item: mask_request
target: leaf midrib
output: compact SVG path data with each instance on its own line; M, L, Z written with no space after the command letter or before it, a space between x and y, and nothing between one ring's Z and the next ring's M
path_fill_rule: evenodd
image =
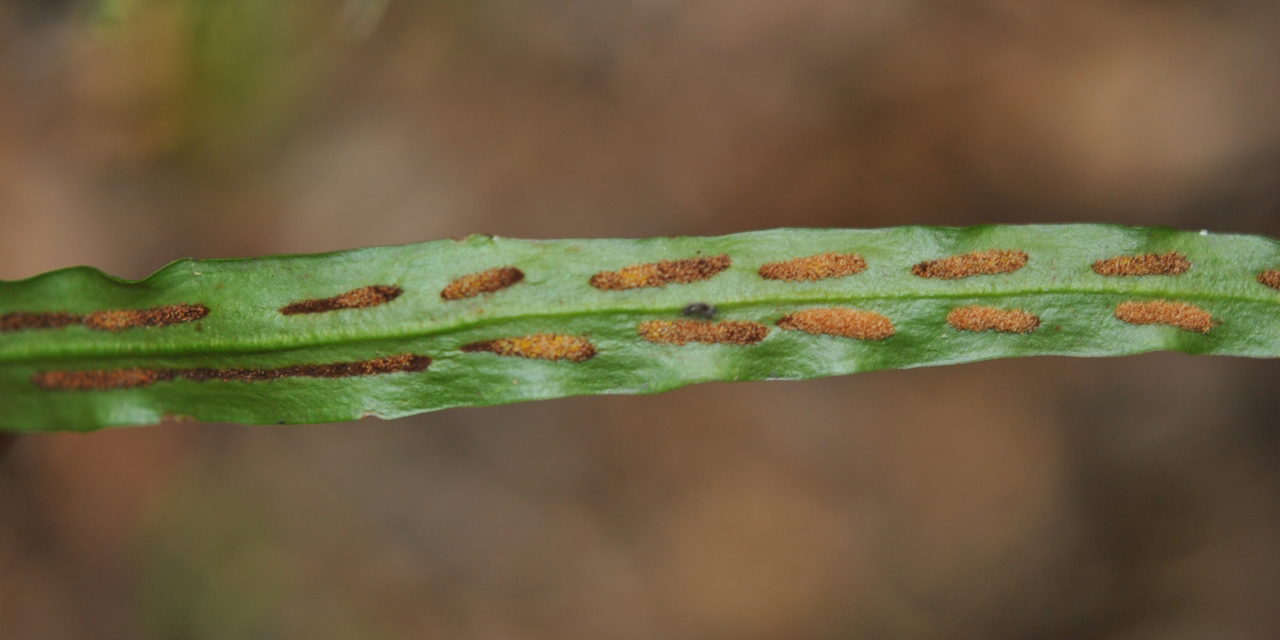
M420 338L475 328L533 319L560 318L620 314L657 314L680 311L684 305L646 306L609 307L559 312L545 312L489 316L445 326L354 336L343 336L336 333L295 342L275 340L268 344L240 339L217 342L203 342L189 349L182 344L166 344L140 348L136 345L121 345L103 342L102 349L86 349L83 344L68 352L24 353L0 354L0 363L15 363L46 360L123 357L134 358L181 356L257 354L396 340ZM1267 304L1280 305L1280 297L1274 300L1239 294L1225 294L1197 291L1141 290L1081 288L1020 290L947 292L790 297L774 297L717 302L716 306L721 309L733 309L767 304L781 307L806 304L848 304L878 301L961 299L993 299L1034 296L1059 296L1130 295L1143 298Z

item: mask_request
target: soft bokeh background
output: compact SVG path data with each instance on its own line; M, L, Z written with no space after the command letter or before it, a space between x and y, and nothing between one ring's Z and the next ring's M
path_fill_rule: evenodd
M1027 359L789 383L704 385L652 397L578 398L507 407L445 411L392 422L258 428L188 424L16 439L0 461L0 636L7 638L677 638L1276 638L1280 624L1280 444L1275 362L1157 354L1110 360ZM0 4L0 279L83 262L137 278L176 258L319 251L482 233L529 237L600 237L722 233L770 227L1102 221L1280 234L1280 4L1266 0L972 0L869 0L552 2L548 0L9 0Z

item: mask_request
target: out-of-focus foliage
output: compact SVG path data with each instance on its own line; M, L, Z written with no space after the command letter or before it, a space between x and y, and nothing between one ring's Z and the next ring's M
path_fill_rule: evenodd
M102 0L93 9L95 37L108 41L130 37L130 25L153 20L164 33L155 55L173 58L163 64L170 66L173 100L165 117L171 120L169 152L214 157L257 150L276 143L291 130L292 117L305 93L314 61L307 61L308 48L304 38L308 16L305 2L261 2L252 0Z
M14 638L197 636L206 616L241 610L216 629L256 636L509 638L1188 637L1271 638L1280 624L1273 594L1280 591L1280 471L1273 361L1155 354L1117 359L1031 358L806 381L702 385L661 395L593 397L435 413L399 421L257 429L179 424L78 435L20 436L0 461L0 622ZM0 1L0 279L16 280L74 263L137 279L173 259L316 252L485 233L535 238L713 235L783 226L840 228L1098 221L1280 236L1280 5L1270 0L917 0L518 2L286 0L263 23L228 26L246 50L282 52L263 79L250 59L239 70L267 88L194 117L192 0L135 0L103 19L97 0ZM205 523L219 535L180 544Z

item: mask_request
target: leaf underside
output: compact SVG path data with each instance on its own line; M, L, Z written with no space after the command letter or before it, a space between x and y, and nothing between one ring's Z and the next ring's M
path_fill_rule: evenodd
M142 281L119 280L89 267L74 267L0 285L0 428L19 431L82 430L182 419L258 424L339 421L373 415L390 418L450 407L489 405L584 394L654 393L702 381L795 379L1033 355L1114 356L1161 350L1267 358L1280 355L1280 242L1260 237L1085 224L954 228L906 227L872 230L781 229L721 236L640 239L520 240L485 236L312 255L174 262Z

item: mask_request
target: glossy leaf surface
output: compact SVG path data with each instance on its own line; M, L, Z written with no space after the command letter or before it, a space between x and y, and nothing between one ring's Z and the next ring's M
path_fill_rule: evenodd
M654 393L702 381L794 379L1032 355L1116 356L1158 350L1255 357L1280 357L1280 245L1260 237L1097 225L953 227L907 227L873 230L782 229L714 237L529 241L482 236L317 255L224 260L180 260L141 281L122 281L83 266L0 285L0 429L38 431L148 424L171 418L260 424L335 421L374 415L389 418L448 407L489 405L584 394Z

